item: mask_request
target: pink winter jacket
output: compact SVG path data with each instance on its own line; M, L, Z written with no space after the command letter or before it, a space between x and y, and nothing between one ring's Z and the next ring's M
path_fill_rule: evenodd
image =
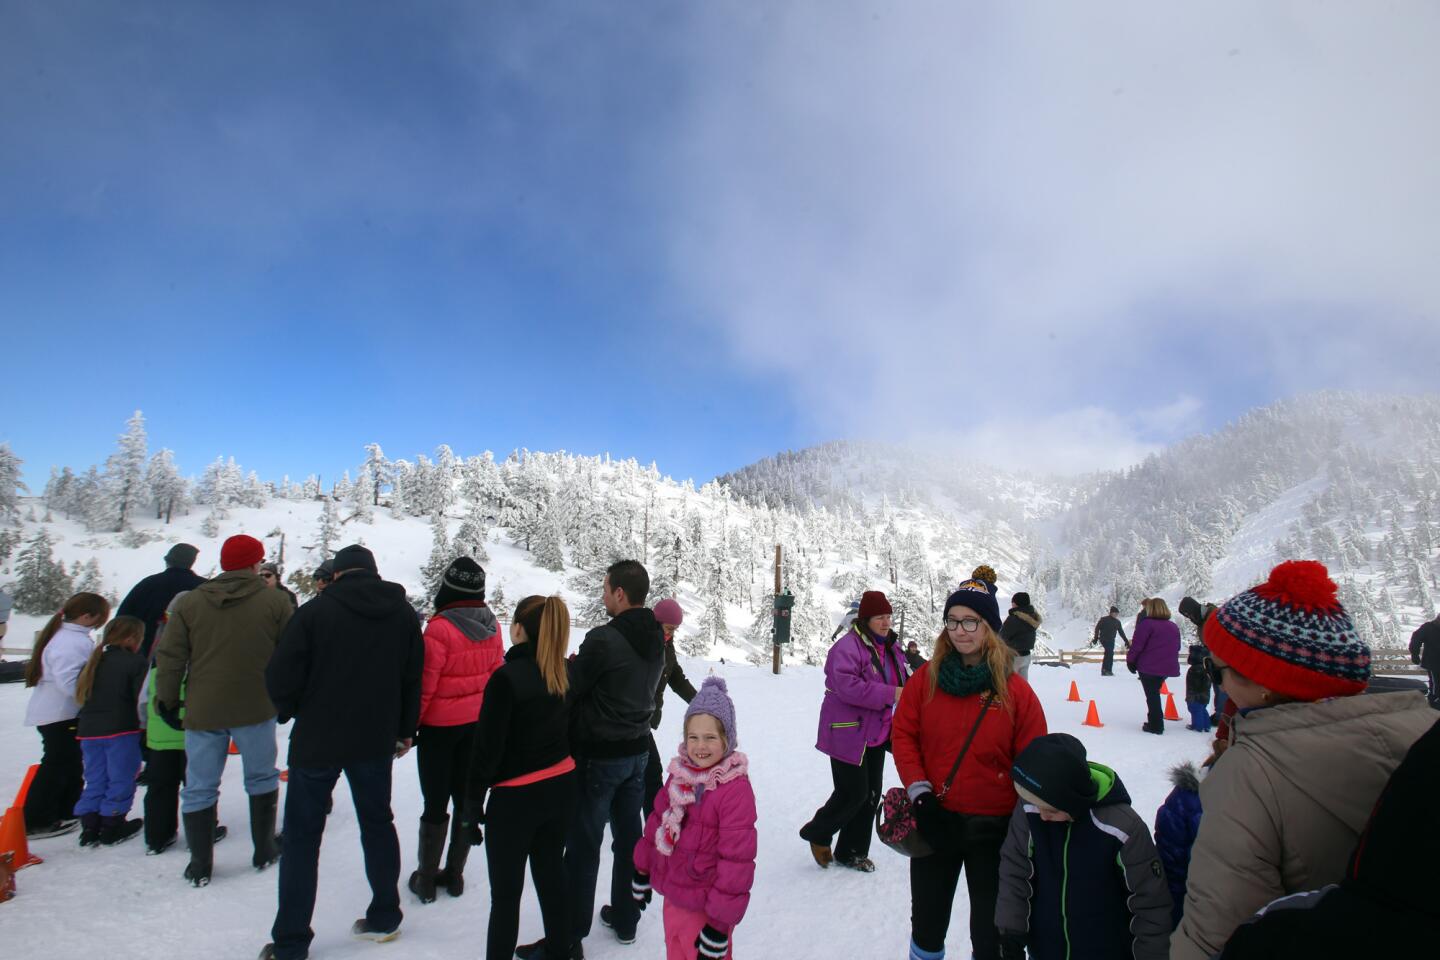
M448 607L429 620L424 632L424 662L419 725L445 727L477 722L485 688L491 676L504 663L504 645L493 613L484 606Z
M748 777L744 776L704 791L699 801L687 811L673 853L664 856L656 847L655 835L662 816L669 807L669 780L656 799L656 804L633 854L636 871L649 874L653 890L683 908L703 913L712 927L727 933L744 917L753 884L757 851L756 808L755 797Z

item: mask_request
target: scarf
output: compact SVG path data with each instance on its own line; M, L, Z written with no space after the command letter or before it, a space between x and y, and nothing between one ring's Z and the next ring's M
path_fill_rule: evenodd
M938 673L937 682L940 689L949 694L959 697L969 696L993 689L992 677L988 661L984 660L974 666L966 666L961 655L951 650L942 662Z
M680 754L671 760L668 768L669 778L666 788L669 804L656 830L655 837L656 848L663 855L670 856L680 835L682 824L688 807L700 802L705 790L748 775L748 761L744 754L736 750L711 767L703 770L696 769L685 760L683 743Z

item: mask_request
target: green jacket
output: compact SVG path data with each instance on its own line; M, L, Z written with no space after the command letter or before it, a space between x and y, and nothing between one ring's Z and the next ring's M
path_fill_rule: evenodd
M194 589L179 600L156 647L156 697L166 704L181 702L183 682L186 730L212 730L256 724L277 716L265 688L265 670L293 610L285 594L266 587L261 578L247 570L226 572Z
M147 681L148 687L147 705L146 746L152 750L183 750L185 746L183 730L176 730L160 718L156 711L157 693L156 679L159 668L152 667ZM180 689L180 698L184 700L185 686L183 680ZM183 719L184 713L183 707L180 713Z

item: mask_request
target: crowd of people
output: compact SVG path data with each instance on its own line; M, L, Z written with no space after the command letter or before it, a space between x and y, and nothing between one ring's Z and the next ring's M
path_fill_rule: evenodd
M757 801L739 745L736 707L722 678L690 683L671 645L684 613L672 597L649 606L649 574L633 559L609 567L600 597L608 617L569 654L571 615L560 597L524 597L505 628L485 602L485 571L467 556L451 562L423 620L365 546L346 546L315 571L316 596L298 605L256 539L238 534L222 544L219 576L204 581L192 572L197 549L181 543L165 554L166 570L136 584L113 619L103 596L76 593L40 632L25 677L33 690L24 720L40 734L43 758L24 805L27 831L34 839L80 830L80 846L117 845L142 832L147 854L162 855L184 834L189 884L210 885L226 754L242 759L254 870L279 864L277 911L261 960L295 960L309 956L321 842L335 784L345 776L355 808L371 900L350 933L376 942L401 931L401 848L391 803L393 762L415 748L422 807L409 890L419 904L463 895L469 851L483 845L491 899L485 946L487 958L581 959L595 919L621 944L630 944L658 892L667 958L730 958L755 877ZM1026 592L1014 593L1002 618L995 571L984 564L949 594L929 653L896 635L886 594L867 590L827 658L816 745L830 762L832 792L798 832L817 866L873 873L873 835L909 856L910 960L942 960L962 872L967 886L970 953L979 960L1251 957L1299 941L1433 948L1440 836L1421 812L1435 793L1440 732L1432 708L1440 659L1440 622L1417 630L1410 653L1431 675L1431 703L1415 691L1367 695L1371 659L1322 564L1294 560L1218 606L1183 598L1178 611L1197 626L1184 684L1192 731L1217 731L1202 762L1179 765L1152 831L1133 807L1119 770L1093 759L1079 738L1051 731L1027 675L1042 617ZM1111 676L1117 635L1146 700L1145 732L1164 733L1160 685L1180 675L1181 634L1164 599L1146 598L1128 637L1114 607L1093 631ZM655 744L667 687L686 703L681 747L666 761ZM544 937L521 945L519 912L529 866ZM280 723L291 723L282 818L276 737ZM606 901L595 910L605 828L614 844ZM903 786L880 796L889 756ZM145 786L144 819L129 818L139 783ZM1339 940L1354 922L1370 924L1365 939ZM1420 856L1429 871L1397 863Z

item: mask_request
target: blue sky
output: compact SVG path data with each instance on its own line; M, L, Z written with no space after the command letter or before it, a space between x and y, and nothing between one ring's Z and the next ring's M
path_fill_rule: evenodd
M339 474L374 440L392 456L526 447L631 456L701 480L783 449L848 435L948 444L1002 465L1075 470L1132 462L1157 444L1222 424L1252 405L1317 387L1431 390L1440 329L1440 283L1429 261L1440 246L1439 119L1424 97L1437 86L1440 11L1419 2L1375 11L1219 3L1179 14L1139 4L917 4L431 3L196 4L10 2L0 15L0 307L6 362L0 431L40 482L50 465L99 462L135 407L189 472L224 454L267 477Z

